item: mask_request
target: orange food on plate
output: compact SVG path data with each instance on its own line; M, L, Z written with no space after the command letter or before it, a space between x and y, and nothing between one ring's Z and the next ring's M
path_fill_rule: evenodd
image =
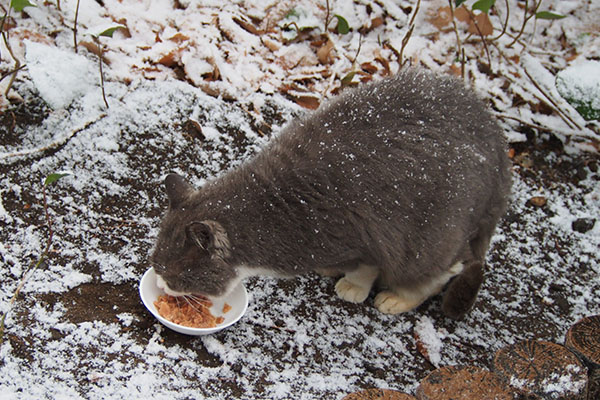
M205 298L199 299L195 299L172 296L165 294L159 296L154 304L159 314L164 318L179 325L195 328L213 328L224 322L224 317L216 317L211 313L209 309L212 305L211 301ZM232 308L226 303L223 308L223 314Z

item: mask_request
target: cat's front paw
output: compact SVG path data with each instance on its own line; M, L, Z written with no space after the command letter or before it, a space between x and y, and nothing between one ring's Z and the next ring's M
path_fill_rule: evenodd
M375 307L381 312L387 314L397 314L409 311L417 307L421 303L420 299L418 300L400 296L394 292L388 291L384 291L377 294L375 298Z
M346 277L340 279L337 283L335 287L336 294L341 298L349 302L356 303L360 303L364 301L368 296L371 287L367 288L355 284L350 281Z

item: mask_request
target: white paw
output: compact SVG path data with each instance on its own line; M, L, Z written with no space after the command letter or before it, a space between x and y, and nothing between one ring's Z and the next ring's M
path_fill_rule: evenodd
M356 303L360 303L364 301L368 296L371 287L367 288L355 284L350 281L345 277L340 279L337 283L335 287L336 294L341 298L349 302Z
M422 302L417 300L404 298L395 293L389 291L385 291L377 294L375 298L375 307L381 312L387 314L397 314L409 311L417 307Z

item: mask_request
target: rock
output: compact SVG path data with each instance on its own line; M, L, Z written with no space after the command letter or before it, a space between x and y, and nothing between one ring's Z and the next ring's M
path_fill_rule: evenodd
M581 233L585 233L589 231L594 227L596 220L595 218L579 218L575 220L574 220L571 225L573 230Z

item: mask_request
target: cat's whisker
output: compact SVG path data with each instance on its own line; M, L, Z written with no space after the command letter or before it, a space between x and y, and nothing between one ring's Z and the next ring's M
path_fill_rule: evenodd
M185 297L192 302L201 306L202 307L208 307L209 301L209 300L200 296L188 295L187 295L183 297Z
M203 312L196 307L192 303L190 299L189 300L187 295L185 296L181 296L192 309L199 313L201 313Z

